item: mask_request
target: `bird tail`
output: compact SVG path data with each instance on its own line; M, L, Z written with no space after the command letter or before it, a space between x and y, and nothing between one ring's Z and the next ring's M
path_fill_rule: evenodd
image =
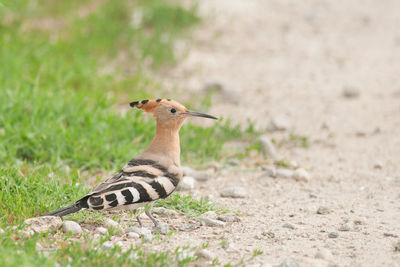
M79 203L79 202L67 207L65 207L60 209L46 214L41 216L58 216L60 217L65 216L69 214L77 212L86 208L81 207L81 206Z

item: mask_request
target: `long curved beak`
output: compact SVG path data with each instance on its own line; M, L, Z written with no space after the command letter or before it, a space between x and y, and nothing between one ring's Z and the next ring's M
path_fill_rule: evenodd
M185 112L184 115L189 116L202 117L212 119L218 120L218 118L210 115L198 112L190 111L189 110Z

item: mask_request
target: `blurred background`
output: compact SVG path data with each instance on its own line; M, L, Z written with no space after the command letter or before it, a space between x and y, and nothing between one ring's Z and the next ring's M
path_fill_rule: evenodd
M278 262L283 256L282 251L301 251L310 254L308 235L314 231L314 222L321 227L333 222L338 224L341 217L348 219L356 207L370 227L368 237L360 231L338 245L334 242L330 249L338 248L339 264L353 266L355 255L361 255L361 264L390 265L395 259L390 242L382 241L381 227L398 234L398 191L400 168L400 0L309 0L305 1L287 0L135 0L72 0L68 1L46 0L0 0L0 227L6 227L72 202L144 149L153 137L155 125L151 117L129 108L129 102L154 98L173 98L191 109L222 117L218 122L192 120L181 129L182 165L219 170L218 182L197 188L202 196L213 190L218 195L218 186L227 186L234 182L246 187L251 197L244 205L264 211L259 223L274 221L280 230L282 211L304 217L303 232L275 251L269 245L262 248ZM310 172L305 185L296 180L275 179L268 182L269 187L261 187L254 179L254 173L270 168L303 169ZM303 211L303 206L319 204L318 200L327 203L335 210L327 221ZM256 234L250 231L240 244L242 251L250 247ZM353 240L359 240L358 251L347 252ZM10 254L17 249L11 245L9 250L0 251L0 256ZM85 215L77 215L74 219L87 222ZM326 240L321 235L316 238L322 246ZM323 197L310 199L307 192ZM385 227L373 218L385 220ZM234 211L236 204L226 201ZM268 146L259 141L264 136ZM250 215L248 223L257 222ZM382 247L387 253L377 255ZM226 258L230 257L224 250L221 255ZM237 170L247 172L239 177ZM363 243L374 244L363 248ZM306 191L307 196L298 202Z

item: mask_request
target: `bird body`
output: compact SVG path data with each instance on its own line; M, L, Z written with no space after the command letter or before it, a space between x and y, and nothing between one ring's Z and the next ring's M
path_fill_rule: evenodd
M215 117L201 113L189 111L181 104L172 100L159 99L155 100L146 100L129 103L132 107L136 107L151 113L156 117L157 125L155 136L145 151L130 161L118 172L110 178L96 186L91 192L72 205L50 213L45 216L63 216L86 209L97 210L120 209L136 209L161 198L166 198L175 190L182 177L182 172L180 168L180 148L179 131L185 119L189 116L195 116L216 119ZM148 215L156 226L157 222L151 214L151 210L145 210L146 214ZM139 217L137 217L139 224L142 225Z

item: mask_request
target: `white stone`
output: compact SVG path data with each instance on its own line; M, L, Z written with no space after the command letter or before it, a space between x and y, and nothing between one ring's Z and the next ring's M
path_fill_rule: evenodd
M356 226L355 226L354 222L350 221L351 222L348 222L340 226L338 230L341 231L351 231L355 230Z
M293 178L297 181L309 182L311 180L311 176L307 171L302 168L299 168L295 170L293 174Z
M193 177L195 180L200 181L205 181L209 179L210 175L209 171L205 170L195 170L191 168L186 166L182 166L181 169L183 173L184 177L185 176Z
M102 248L106 250L114 248L115 245L114 244L112 241L107 241L102 244Z
M213 255L212 254L209 250L205 249L200 249L202 250L198 250L196 253L197 256L201 258L203 258L209 260L213 259Z
M203 217L203 216L199 218L200 221L202 225L210 226L211 227L225 227L226 223L221 221L205 217Z
M264 135L259 138L259 141L262 147L263 152L268 156L273 159L275 160L279 158L279 157L278 153L277 153L274 145L269 137L265 135Z
M109 232L108 231L106 228L102 227L97 227L95 230L95 232L100 234L105 235Z
M154 226L154 231L158 233L164 234L164 235L168 233L169 231L169 227L167 223L159 223L155 228Z
M217 215L215 211L208 211L204 213L203 212L202 216L207 217L213 219L217 219Z
M0 234L4 234L5 232L1 227L0 230Z
M120 228L120 227L119 223L109 218L106 218L104 221L104 226L109 229L109 228L113 228L116 229Z
M289 129L290 127L291 129L291 124L288 117L284 116L278 116L271 119L267 126L267 129L271 131L284 131Z
M174 210L167 209L163 207L155 207L152 209L152 213L171 218L177 218L179 216L178 212L177 212Z
M184 176L178 185L177 190L180 191L189 191L193 189L194 189L196 181L193 177L188 176Z
M127 236L132 239L136 239L140 238L140 235L137 233L133 232L129 232L128 231Z
M56 216L41 216L43 217L32 218L25 220L26 229L24 230L31 231L38 233L44 233L49 231L52 232L56 231L61 227L63 223L60 217Z
M298 267L300 266L295 260L291 258L288 258L284 260L279 266L280 267Z
M237 186L233 186L233 187L228 188L220 192L220 196L224 197L239 198L244 198L248 195L247 194L246 190L242 187Z
M77 235L81 234L83 231L80 225L77 223L73 221L64 221L62 225L63 232L66 233L71 233Z
M279 178L292 178L294 174L294 171L293 171L289 169L285 169L281 168L276 170L276 177Z

